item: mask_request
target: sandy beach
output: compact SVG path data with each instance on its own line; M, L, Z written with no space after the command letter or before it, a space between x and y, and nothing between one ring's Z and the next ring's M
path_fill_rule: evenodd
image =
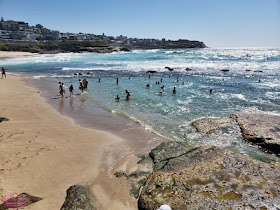
M12 52L4 51L0 51L0 60L10 59L19 57L24 56L30 56L35 55L38 53L22 52Z
M73 120L67 117L62 115L50 105L40 96L40 91L30 85L27 78L18 76L8 75L6 79L0 79L0 117L4 117L10 119L0 123L0 174L0 196L8 196L14 193L26 193L43 198L43 200L31 205L29 209L60 209L64 201L66 194L66 190L71 186L76 184L89 186L97 202L97 206L101 209L137 209L137 200L129 195L129 188L126 182L125 178L116 178L113 172L120 170L128 172L136 171L143 166L135 164L140 159L135 156L136 148L132 148L127 145L124 139L109 133L81 127L75 124Z

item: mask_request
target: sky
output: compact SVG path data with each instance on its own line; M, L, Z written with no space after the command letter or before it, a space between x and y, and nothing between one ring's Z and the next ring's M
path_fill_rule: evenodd
M202 41L209 47L280 47L280 0L97 0L0 0L0 15L6 20L26 21L30 25L42 24L44 27L62 32L105 34L106 35L115 36L122 35L135 38L162 38L174 40L179 39L185 39Z

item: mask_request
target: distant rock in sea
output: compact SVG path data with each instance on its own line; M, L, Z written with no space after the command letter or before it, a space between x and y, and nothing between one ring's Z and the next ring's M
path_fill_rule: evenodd
M169 67L166 67L164 68L170 71L173 71L174 69Z

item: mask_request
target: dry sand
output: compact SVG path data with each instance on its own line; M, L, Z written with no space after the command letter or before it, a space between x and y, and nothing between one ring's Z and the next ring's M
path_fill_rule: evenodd
M97 206L101 209L137 209L137 200L133 198L129 195L129 188L124 178L116 178L114 175L114 169L121 169L129 172L137 170L141 167L135 163L139 160L130 150L126 148L125 140L111 134L81 127L75 124L73 120L60 114L40 96L40 92L28 83L28 79L19 76L7 75L7 79L0 79L0 117L6 117L10 121L4 121L0 123L0 196L8 196L13 193L27 193L44 199L28 207L28 209L55 209L60 209L64 201L66 194L66 190L72 185L78 184L85 185L90 187L97 201Z
M23 52L14 52L0 51L0 60L6 59L17 58L15 57L26 56L30 56L35 55L38 53Z

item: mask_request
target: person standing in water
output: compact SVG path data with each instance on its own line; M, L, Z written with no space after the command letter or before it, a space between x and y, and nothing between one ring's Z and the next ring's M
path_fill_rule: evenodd
M83 83L79 78L79 88L82 92L83 93L84 92L84 88Z
M75 94L73 93L74 89L72 83L70 87L69 86L70 97L71 97Z
M173 94L176 94L176 87L174 87L173 90Z
M116 79L116 83L118 86L119 81L118 76Z
M130 98L130 92L127 90L125 91L127 95L126 96L126 100L129 100Z
M4 75L5 75L5 80L6 78L6 70L3 66L2 69L2 80Z

